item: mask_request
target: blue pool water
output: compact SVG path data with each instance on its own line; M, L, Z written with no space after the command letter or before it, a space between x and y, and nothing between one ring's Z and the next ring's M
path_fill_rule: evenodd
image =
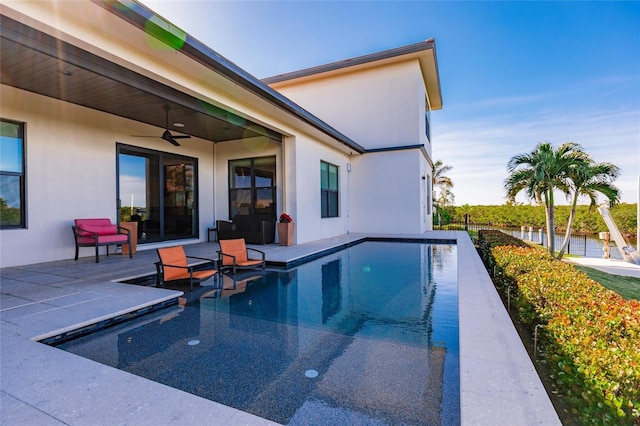
M391 242L365 242L288 270L245 273L236 277L224 276L222 289L212 282L185 295L179 304L102 331L61 344L59 348L202 397L284 424L295 425L325 424L422 425L460 424L459 355L456 259L456 245Z

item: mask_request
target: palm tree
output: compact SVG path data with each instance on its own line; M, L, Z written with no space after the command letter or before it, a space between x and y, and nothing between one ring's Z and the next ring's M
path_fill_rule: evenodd
M440 188L439 195L437 201L434 192L433 197L434 204L436 208L434 213L439 217L438 209L443 210L449 201L453 204L454 197L451 191L453 184L452 180L448 176L444 175L451 170L452 166L443 164L442 160L437 160L434 164L433 168L432 183L432 189Z
M454 203L455 197L453 193L447 188L445 186L440 192L437 201L437 205L442 209L443 209L448 205L453 205Z
M531 153L516 155L509 160L507 167L510 174L505 181L504 187L509 201L514 201L517 194L524 189L528 198L544 204L546 219L548 248L552 257L555 251L554 242L555 223L554 218L554 190L558 190L568 196L570 192L568 173L571 167L580 163L587 155L579 144L572 142L563 143L555 150L549 142L540 142Z
M447 164L442 164L442 160L437 160L433 166L433 175L431 179L431 186L434 190L439 187L440 191L440 195L437 202L436 201L435 192L433 195L433 200L436 207L444 208L445 207L439 203L443 202L446 204L450 199L453 204L453 194L450 189L453 188L453 182L450 177L444 174L452 170L454 168ZM446 194L444 199L442 194Z
M587 196L590 200L590 208L593 208L597 202L597 193L603 194L609 201L610 208L620 201L620 190L611 183L619 176L619 168L611 163L601 163L595 164L591 158L587 156L584 162L580 163L570 169L568 175L573 196L572 208L569 217L565 236L557 257L558 259L562 258L570 240L571 230L575 216L578 198L581 196Z
M433 168L432 186L435 188L436 187L451 189L453 187L453 183L451 179L444 174L452 170L452 166L448 165L444 165L441 160L437 160L434 165Z

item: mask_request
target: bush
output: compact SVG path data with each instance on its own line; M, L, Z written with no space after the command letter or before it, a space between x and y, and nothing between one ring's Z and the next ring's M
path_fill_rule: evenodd
M511 288L519 319L533 329L537 323L544 325L540 350L541 359L552 368L554 378L582 421L589 424L640 424L640 301L625 300L617 294L605 288L571 266L556 260L540 250L515 244L508 238L482 232L479 238L485 247L479 249L484 260L494 265L494 281L499 289Z

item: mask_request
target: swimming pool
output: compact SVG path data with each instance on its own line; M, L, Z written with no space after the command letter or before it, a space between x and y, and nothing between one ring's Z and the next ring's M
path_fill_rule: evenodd
M275 271L239 276L235 283L226 275L224 290L207 285L188 294L181 304L58 346L62 349L164 384L285 424L456 424L460 422L458 318L456 264L457 246L419 243L366 242L285 271Z

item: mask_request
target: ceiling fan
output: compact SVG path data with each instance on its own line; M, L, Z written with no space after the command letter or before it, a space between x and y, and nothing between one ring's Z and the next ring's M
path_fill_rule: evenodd
M192 137L188 135L172 135L169 130L169 119L168 115L170 110L170 106L166 104L164 107L166 114L166 121L165 130L161 136L147 136L131 135L137 137L159 137L164 140L176 146L181 146L176 139L186 139Z

